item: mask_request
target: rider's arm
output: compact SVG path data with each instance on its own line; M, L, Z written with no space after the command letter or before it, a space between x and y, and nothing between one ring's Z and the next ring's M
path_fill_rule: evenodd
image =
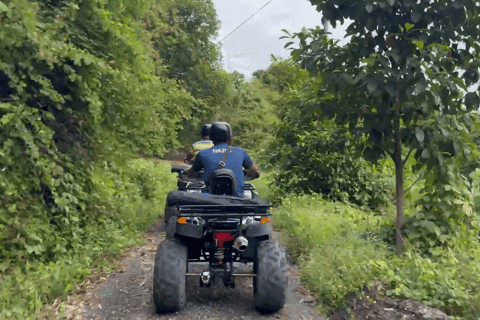
M203 169L203 160L202 162L200 152L196 157L194 162L192 166L188 169L184 170L184 173L188 175L190 177L197 177L199 172Z
M191 163L194 159L194 155L195 151L193 146L192 145L189 149L189 150L188 154L187 154L185 159Z
M247 169L246 172L247 175L252 178L258 178L259 176L259 168L257 164L255 164L251 158L245 150L244 153L243 167Z

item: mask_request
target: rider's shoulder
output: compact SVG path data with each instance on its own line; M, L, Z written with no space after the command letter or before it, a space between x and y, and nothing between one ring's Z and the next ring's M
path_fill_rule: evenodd
M244 148L240 147L234 147L232 148L238 152L248 154L248 153Z

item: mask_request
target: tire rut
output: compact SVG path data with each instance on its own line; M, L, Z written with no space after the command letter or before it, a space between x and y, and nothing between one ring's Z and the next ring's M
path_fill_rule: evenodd
M253 295L253 280L249 278L236 278L236 289L225 288L220 280L208 288L200 288L198 278L187 278L186 287L186 304L181 312L156 315L153 300L153 271L156 248L165 237L163 220L148 230L148 241L141 246L131 251L122 261L122 268L108 276L105 280L83 294L70 299L66 309L66 318L80 320L91 320L104 319L109 320L120 319L133 320L140 319L144 320L159 319L193 320L208 319L214 320L219 319L242 319L246 320L259 319L325 320L315 312L316 301L305 292L296 273L296 267L289 262L288 268L287 299L285 307L277 313L264 316L255 310ZM251 264L239 264L235 266L239 272L251 272L252 268ZM189 272L202 272L204 264L189 264Z

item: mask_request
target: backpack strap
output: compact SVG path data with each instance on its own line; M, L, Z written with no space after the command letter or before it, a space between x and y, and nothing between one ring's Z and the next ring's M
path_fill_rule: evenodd
M217 166L217 170L219 169L223 169L225 167L228 156L232 150L233 148L230 146L229 146L224 154L222 159Z

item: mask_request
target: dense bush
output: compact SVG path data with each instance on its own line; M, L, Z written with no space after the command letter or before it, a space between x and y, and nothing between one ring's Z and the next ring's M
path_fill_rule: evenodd
M350 202L359 205L377 209L389 203L392 195L392 180L384 178L382 163L375 167L357 156L357 149L364 147L363 140L352 137L332 122L324 121L319 123L319 117L322 111L315 107L317 97L321 89L317 79L302 78L300 70L296 67L299 74L294 83L287 83L283 88L284 106L279 109L281 121L276 135L270 146L269 157L274 166L277 173L274 183L282 194L297 194L320 193L333 200ZM271 74L268 78L264 75L264 81L271 83ZM287 64L285 68L289 70L293 67ZM274 68L279 68L279 64L274 64Z
M142 239L142 231L161 218L167 193L175 187L176 179L170 172L170 165L165 163L156 163L150 160L131 160L118 168L98 164L93 167L91 201L87 204L85 217L74 215L69 225L61 230L49 230L50 226L40 219L30 220L38 224L28 224L28 236L38 242L34 245L29 245L26 250L31 250L31 255L24 265L20 265L12 258L1 261L0 288L0 319L31 319L50 302L58 296L65 296L74 293L78 283L96 267L105 266L105 256L119 253L125 247L139 243ZM41 255L51 246L53 256L48 263ZM33 258L34 253L39 259Z
M0 1L0 201L0 270L1 290L0 307L3 317L12 318L38 311L42 304L69 289L86 273L94 258L103 253L115 252L131 243L138 231L144 229L158 217L166 188L171 188L156 165L141 162L131 163L129 159L139 152L163 154L169 147L179 145L177 134L180 122L188 118L196 100L174 80L167 78L168 72L153 45L155 30L145 30L145 23L153 13L166 12L165 2L155 0L138 2L122 1ZM155 19L155 28L163 28L168 22Z

